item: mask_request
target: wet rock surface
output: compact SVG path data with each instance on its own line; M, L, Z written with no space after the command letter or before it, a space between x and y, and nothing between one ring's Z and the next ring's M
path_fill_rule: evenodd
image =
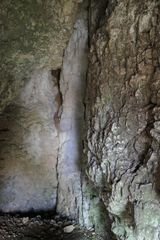
M63 240L61 239L68 240L102 240L101 236L96 235L94 231L87 231L78 227L75 222L67 219L63 219L58 216L52 217L52 218L48 215L39 215L30 217L17 215L13 216L7 215L2 215L4 216L0 216L0 239L3 240L33 240L37 239L42 240ZM72 229L73 230L68 232L70 233L66 233L65 229L67 229L67 227L71 230L72 227Z

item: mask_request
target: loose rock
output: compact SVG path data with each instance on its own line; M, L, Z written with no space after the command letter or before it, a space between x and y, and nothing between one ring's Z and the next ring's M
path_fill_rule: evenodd
M74 232L72 231L76 228L74 227L76 226L70 225L63 228L63 229L65 233L69 233Z

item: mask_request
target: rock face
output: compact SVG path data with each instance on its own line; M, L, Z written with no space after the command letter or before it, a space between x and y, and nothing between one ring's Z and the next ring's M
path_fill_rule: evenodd
M1 47L0 52L0 69L1 73L0 82L0 111L13 100L15 96L17 96L20 89L31 76L33 71L38 68L56 68L61 66L62 62L63 51L70 36L75 19L78 5L80 1L70 0L65 1L59 0L48 0L44 1L40 0L30 1L25 1L17 0L17 2L1 0L0 19L0 30L1 34L0 43Z
M74 27L74 31L70 40L63 59L63 64L60 79L60 89L62 98L62 102L61 107L59 114L59 121L58 125L59 133L59 147L57 168L58 176L58 200L57 211L64 215L66 215L76 219L80 217L81 212L82 200L82 178L81 174L82 164L81 162L82 158L82 139L84 119L84 99L86 79L87 66L88 58L88 13L86 7L81 13Z
M0 117L0 177L0 210L4 212L11 212L20 211L24 212L32 210L37 211L52 210L56 209L60 214L77 219L81 218L82 198L81 167L82 140L84 113L84 94L88 57L88 17L87 4L84 4L78 14L74 29L64 54L63 63L61 67L61 55L58 53L58 57L54 54L52 58L52 66L44 66L34 70L17 97L12 102L3 112ZM59 50L58 45L53 46L60 51L64 45L62 44ZM65 43L65 34L62 42ZM50 50L47 54L51 54Z
M144 2L132 0L125 0L123 1L109 1L106 12L99 22L96 32L91 37L90 61L89 67L86 102L87 106L86 118L87 122L86 150L87 154L87 174L99 193L100 197L104 203L112 221L112 231L115 233L116 239L145 240L153 239L158 240L160 235L160 230L159 175L159 145L160 137L159 132L160 124L159 105L160 98L159 94L160 90L159 49L160 29L160 9L159 2L148 0Z
M58 145L58 134L53 121L53 117L57 110L56 96L58 92L54 79L50 71L45 70L34 73L32 77L16 100L12 104L6 108L5 112L0 116L0 140L1 144L0 149L0 209L4 212L8 212L38 210L51 210L55 209L57 188L57 174L56 169Z
M96 231L105 232L105 239L132 240L160 240L160 185L159 181L160 167L159 151L160 131L160 58L160 4L158 0L137 1L133 0L96 0L86 1L80 6L78 2L73 0L61 1L15 1L3 1L0 12L1 20L1 42L0 115L0 211L7 212L37 210L56 210L59 214L78 219L81 224L89 228L94 227Z

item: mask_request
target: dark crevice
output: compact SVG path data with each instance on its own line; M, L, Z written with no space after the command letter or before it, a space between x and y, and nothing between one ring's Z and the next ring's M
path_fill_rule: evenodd
M57 110L54 115L54 122L55 126L57 129L57 135L59 140L60 129L59 128L61 117L62 112L63 98L61 90L60 82L61 74L61 70L59 67L58 69L52 70L51 69L51 74L52 74L55 85L57 88L58 93L57 94L55 97L55 100L57 104ZM57 185L56 202L56 207L57 209L59 198L59 171L58 167L59 163L59 158L60 144L60 139L59 142L59 146L57 150L57 156L56 167L57 181Z
M55 98L55 100L57 104L57 110L55 114L54 115L54 122L57 129L59 128L59 126L62 110L63 98L61 90L60 83L61 69L55 69L57 70L53 70L51 71L53 78L54 76L54 82L57 87L58 92Z

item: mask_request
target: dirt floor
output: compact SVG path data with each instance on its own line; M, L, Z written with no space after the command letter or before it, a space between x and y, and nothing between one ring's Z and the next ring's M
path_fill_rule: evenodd
M13 216L7 215L2 215L4 216L0 216L0 240L37 240L35 239L44 240L63 240L61 239L68 240L101 240L102 238L94 233L94 231L87 231L83 229L83 230L78 227L74 221L70 221L66 219L61 219L58 215L53 218L52 218L48 216L43 216L39 215L30 217L18 215ZM69 233L64 233L67 231L72 231Z

